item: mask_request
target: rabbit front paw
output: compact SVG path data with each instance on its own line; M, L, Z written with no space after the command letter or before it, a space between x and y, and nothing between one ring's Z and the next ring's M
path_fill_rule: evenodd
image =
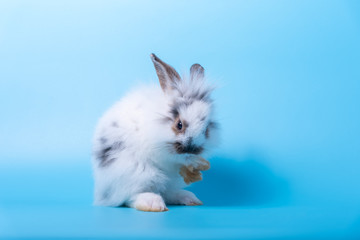
M195 167L191 166L187 166L183 165L180 169L180 174L183 178L185 183L189 185L189 184L194 182L201 181L202 179L202 173L198 170L193 168Z
M192 162L189 166L191 171L192 166L195 170L204 171L210 169L210 162L206 160L200 156L195 156L191 158Z
M202 180L202 173L199 171L204 171L209 169L210 165L209 161L208 161L203 158L199 156L195 156L191 158L191 162L187 165L183 165L180 169L180 174L184 179L184 183L188 184Z
M177 190L179 191L170 192L166 194L165 198L167 203L170 204L180 205L193 206L203 205L202 201L199 200L195 195L195 194L189 191L185 190Z
M168 211L168 208L167 208L163 199L160 195L154 193L148 192L144 193L142 193L137 195L134 201L131 205L131 207L133 207L137 209L137 210L149 212L159 212Z

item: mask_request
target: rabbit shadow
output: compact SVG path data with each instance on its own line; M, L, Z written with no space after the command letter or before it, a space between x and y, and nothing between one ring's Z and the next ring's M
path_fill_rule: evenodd
M283 178L275 174L259 157L250 156L243 159L236 160L220 158L215 158L211 160L211 169L203 173L203 180L192 185L187 189L193 192L203 201L206 206L257 206L266 205L277 206L286 204L289 199L290 191L288 182Z

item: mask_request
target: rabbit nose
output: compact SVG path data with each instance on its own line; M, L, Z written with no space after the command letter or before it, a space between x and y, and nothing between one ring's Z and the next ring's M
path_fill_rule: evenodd
M199 154L203 151L203 147L199 146L197 146L194 144L193 143L193 139L194 138L190 137L187 142L187 143L184 148L184 152L192 154Z
M190 144L186 145L184 149L184 153L196 154L200 154L203 150L203 147L194 145L195 144Z
M179 142L175 142L173 145L175 149L175 151L179 154L187 154L185 153L192 154L199 154L205 149L201 146L197 146L193 144L192 145L192 141L187 141L186 145Z

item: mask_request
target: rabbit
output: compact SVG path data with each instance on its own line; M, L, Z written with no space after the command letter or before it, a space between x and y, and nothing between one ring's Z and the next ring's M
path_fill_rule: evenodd
M193 64L190 69L190 76L182 79L175 69L158 58L154 53L150 55L159 80L160 86L144 86L132 91L111 107L100 119L96 127L93 142L92 160L94 180L94 204L105 206L127 206L143 211L160 212L168 210L167 205L202 205L201 201L191 192L183 189L191 183L202 179L200 171L209 169L209 162L202 157L218 144L218 123L214 119L214 105L211 97L214 87L205 81L204 68L198 64Z

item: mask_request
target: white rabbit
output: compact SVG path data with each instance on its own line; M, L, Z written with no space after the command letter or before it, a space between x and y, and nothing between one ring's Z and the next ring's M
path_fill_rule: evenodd
M213 118L213 101L210 96L213 88L205 82L203 66L196 64L192 65L189 79L181 79L178 73L169 65L160 60L156 55L151 55L161 87L156 86L144 87L130 93L108 110L98 122L93 141L93 166L95 183L94 198L94 204L108 206L119 206L124 205L144 211L168 211L166 204L201 205L202 203L191 191L182 190L187 184L202 179L199 170L205 170L207 162L199 156L205 153L216 145L218 128ZM180 175L181 169L186 166L189 174L193 173L193 180Z

